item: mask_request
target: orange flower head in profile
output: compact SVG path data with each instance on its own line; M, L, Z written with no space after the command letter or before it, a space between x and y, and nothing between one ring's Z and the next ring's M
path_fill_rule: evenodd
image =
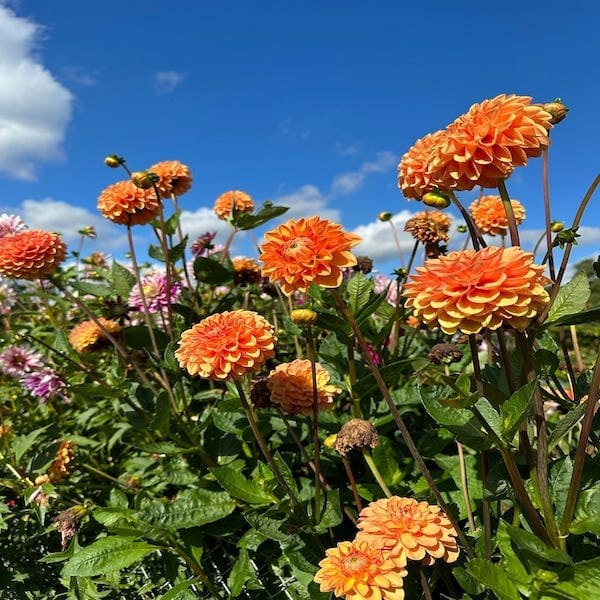
M90 352L99 348L108 341L103 330L92 320L87 320L75 326L69 334L68 338L71 345L78 353ZM118 322L110 319L99 317L98 320L102 325L106 331L112 335L119 333L122 328Z
M367 542L355 540L338 543L336 547L326 550L326 556L319 564L320 568L315 575L314 581L319 584L322 592L333 592L335 596L349 600L404 600L403 578L407 575L406 564L406 556L401 549L393 549L386 551L372 546Z
M482 234L487 234L492 236L501 235L505 235L508 231L508 220L505 209L500 196L496 195L488 195L475 200L470 206L470 212L477 227ZM522 204L517 200L510 200L517 225L521 224L525 218L525 210Z
M69 440L65 440L61 442L55 457L48 470L48 476L49 480L56 483L60 482L71 472L75 458L75 448L73 442Z
M430 171L430 165L433 151L444 135L444 131L440 131L430 134L416 141L414 145L404 154L398 166L398 185L406 199L415 199L419 200L429 191L436 187L431 178Z
M250 285L259 283L262 278L260 267L253 259L245 257L236 257L231 260L234 271L234 280L237 285Z
M526 165L528 158L539 156L549 144L548 132L551 127L552 115L539 106L531 104L531 97L504 94L472 106L467 113L458 118L449 126L433 150L428 166L430 178L441 190L471 190L475 186L496 187L499 179L508 177L515 167Z
M8 278L25 279L32 280L53 274L66 256L66 246L58 234L39 230L26 230L9 235L0 238L0 275Z
M162 198L169 198L173 195L180 196L189 191L192 185L192 174L188 166L178 161L164 161L151 166L148 171L157 175L159 179L156 185Z
M424 211L417 213L412 217L406 221L404 229L415 239L425 244L429 243L448 242L449 238L448 234L451 221L449 216L440 211Z
M457 560L459 552L456 540L457 532L445 514L438 505L431 505L426 502L418 502L414 499L393 496L372 502L360 512L357 526L360 530L356 539L373 547L403 552L409 560L422 560L424 565L431 565L438 559L451 563Z
M214 380L238 379L246 373L258 370L266 360L273 357L276 340L273 326L262 316L255 312L247 310L235 310L211 315L189 329L183 332L175 355L181 367L187 369L190 374Z
M258 257L263 263L262 275L269 278L271 282L278 283L285 294L289 296L297 291L306 292L309 286L313 283L323 287L332 288L339 286L342 281L342 268L357 265L357 259L349 250L361 242L361 237L355 234L344 232L341 226L319 217L315 216L307 219L292 219L265 234L266 241L260 248L262 254Z
M122 181L109 186L99 195L97 206L104 217L115 223L125 225L140 225L147 224L160 214L160 202L153 189L144 189L137 187L130 181Z
M291 362L278 365L268 376L267 385L271 395L271 403L280 407L283 412L308 415L313 414L313 393L311 364L310 360L297 359ZM331 375L321 364L316 363L317 399L319 410L332 409L335 395L340 393L341 389L329 383Z
M514 246L509 248L487 247L478 251L468 250L453 252L435 259L426 260L422 267L418 267L404 288L407 308L412 308L417 319L431 326L439 326L447 335L459 331L466 334L475 334L486 328L494 330L505 324L519 330L526 328L532 318L542 311L549 301L549 296L543 287L551 282L542 275L544 267L533 264L533 255Z
M255 206L252 197L244 191L236 190L231 190L220 195L216 200L213 207L215 212L219 219L226 220L230 218L234 210L240 213L252 212Z

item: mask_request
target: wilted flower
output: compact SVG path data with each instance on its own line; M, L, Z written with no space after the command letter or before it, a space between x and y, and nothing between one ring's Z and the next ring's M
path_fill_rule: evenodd
M213 207L216 214L221 220L226 220L230 218L234 211L241 213L251 212L254 208L254 202L251 196L244 191L236 190L231 190L220 195L216 200Z
M377 446L379 441L378 434L374 426L368 421L362 419L354 418L345 423L340 430L336 438L335 449L341 456L346 457L353 449L374 448Z
M180 196L187 192L191 188L192 182L192 176L191 171L188 166L178 161L164 161L151 166L148 171L157 175L159 179L156 185L162 198L168 198L173 195Z
M153 190L145 190L137 187L130 181L121 181L107 187L99 196L97 206L104 217L118 224L129 225L142 225L148 223L160 214L160 201Z
M30 372L41 368L44 363L44 358L42 354L26 346L12 346L0 353L0 371L4 374L13 377L21 377Z
M479 251L469 250L454 252L436 259L426 260L422 267L417 267L416 272L405 286L403 294L407 297L406 308L412 308L418 320L434 326L440 326L445 333L452 334L458 330L468 334L478 333L483 328L498 329L503 323L521 331L549 303L549 296L543 286L550 282L542 274L544 267L533 264L533 255L515 247L506 248L486 247Z
M156 272L142 278L142 289L149 313L157 313L167 309L169 305L177 302L181 293L181 284L178 282L172 282L168 291L167 287L168 280L165 273ZM138 310L143 310L143 303L140 291L140 287L137 283L132 289L129 298L129 305Z
M402 552L411 560L423 560L424 565L432 565L437 558L449 563L457 560L459 552L456 540L457 533L450 521L438 505L431 505L426 502L418 502L414 499L391 496L371 503L361 511L357 525L359 532L356 539L372 547Z
M16 303L17 298L17 294L15 290L9 285L0 279L0 314L4 315L9 314L12 308Z
M292 219L265 234L266 242L260 246L261 254L259 258L263 263L262 273L273 282L278 283L285 294L289 296L296 291L306 292L309 286L314 283L320 286L330 288L339 286L343 279L342 268L356 265L356 258L349 250L362 240L357 234L344 232L341 226L319 217L315 216L307 219Z
M254 382L250 390L250 401L255 408L267 408L273 405L271 403L270 392L268 386L268 378L262 378Z
M352 267L352 271L361 272L364 274L368 274L372 271L373 265L373 261L370 257L366 256L356 256L357 263Z
M80 520L87 510L82 505L72 507L63 511L54 519L53 523L61 537L61 547L63 551L67 548L71 539L74 537L77 532Z
M79 353L90 352L97 349L103 345L108 341L102 329L92 320L87 320L73 327L68 337L70 345ZM106 330L113 335L121 331L122 327L117 321L99 317L98 320Z
M15 215L3 213L0 217L0 238L20 232L26 228L24 221L19 216Z
M313 411L313 391L311 361L297 359L291 362L281 364L269 373L267 385L271 393L271 402L280 407L283 412L310 415ZM324 410L332 408L335 395L340 393L341 389L329 383L331 375L322 365L316 363L317 398L318 410Z
M234 271L234 280L237 285L250 285L259 283L262 277L259 265L255 261L250 258L244 257L236 257L231 260Z
M207 256L209 252L206 252L214 247L212 243L215 237L217 232L207 232L197 238L193 243L191 247L192 254L196 257L199 256Z
M476 226L481 233L493 236L498 235L505 235L509 227L505 208L500 196L494 195L488 195L475 200L470 206L470 211ZM525 219L525 210L522 204L517 200L511 199L511 204L517 226Z
M182 333L178 348L175 355L181 367L187 369L190 374L214 380L221 380L240 377L246 373L258 370L266 360L273 357L276 340L273 326L262 316L255 312L246 310L235 310L211 315Z
M38 398L41 404L52 398L62 396L62 391L66 386L64 382L58 374L51 367L44 367L39 370L26 373L20 380L21 383L33 396Z
M26 230L0 238L0 275L12 278L32 280L53 274L66 256L66 246L58 234L48 232L41 230Z
M440 212L427 211L417 213L406 221L404 229L407 232L415 239L425 244L430 243L446 242L450 239L448 233L450 224L450 220L448 216Z
M463 353L459 346L455 344L445 343L434 344L427 355L427 357L433 364L449 364L460 361L463 357Z
M326 549L326 558L319 562L320 568L313 579L319 584L321 592L328 592L333 591L336 597L344 597L348 600L404 600L403 578L407 575L405 554L400 550L383 551L359 540L350 542L346 541L337 544L336 548Z

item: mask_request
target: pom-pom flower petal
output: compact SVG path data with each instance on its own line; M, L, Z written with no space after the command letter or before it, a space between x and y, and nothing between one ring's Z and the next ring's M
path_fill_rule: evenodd
M213 207L216 214L221 220L226 220L230 218L234 210L241 213L250 212L254 209L254 202L251 196L244 191L236 190L231 190L220 195L216 200Z
M122 181L109 186L101 193L98 199L97 207L104 217L115 223L125 225L142 225L148 223L160 214L160 202L153 189L142 189L136 186L130 181Z
M500 235L506 235L509 229L508 220L504 206L500 196L494 195L488 195L475 200L470 206L469 210L477 227L481 233L493 236ZM525 218L525 210L522 204L517 200L512 199L511 204L515 219L517 225L521 224Z
M169 198L173 195L180 196L187 192L191 188L193 179L191 171L188 166L178 161L164 161L151 166L147 171L157 175L159 179L156 185L162 198Z
M32 280L53 274L66 256L66 246L58 234L48 232L41 230L25 230L0 238L0 275L11 278Z
M104 343L108 341L103 330L92 320L87 320L75 326L69 334L68 338L71 345L78 353L90 352L98 348ZM121 331L122 327L118 322L110 319L99 317L98 320L107 332L113 335Z

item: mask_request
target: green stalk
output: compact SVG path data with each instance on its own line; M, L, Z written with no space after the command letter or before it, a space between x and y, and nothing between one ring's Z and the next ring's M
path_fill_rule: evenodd
M315 503L315 510L314 515L316 524L320 523L321 511L320 458L320 447L318 427L319 408L318 399L315 346L311 325L306 325L307 349L311 367L311 378L313 402L312 429L312 434L315 470L315 495L314 499Z
M506 187L505 180L501 178L502 179L498 179L498 185L497 185L502 202L506 213L512 246L520 246L520 240L513 209L508 192Z

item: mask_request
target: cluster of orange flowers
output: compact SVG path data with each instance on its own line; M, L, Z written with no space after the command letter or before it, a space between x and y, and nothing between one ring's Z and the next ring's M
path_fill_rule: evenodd
M0 275L10 278L33 280L53 274L66 256L66 246L58 234L48 232L41 230L27 230L0 237Z
M339 543L336 548L327 549L325 558L319 563L320 568L314 577L322 592L333 591L336 596L352 600L363 600L367 598L386 600L403 600L405 596L403 585L408 560L422 561L426 565L433 565L437 559L450 563L455 562L460 554L456 539L457 533L447 517L438 506L408 498L393 496L372 503L361 511L357 525L359 531L354 541Z
M437 189L445 191L456 190L472 190L475 186L495 187L500 179L508 177L516 167L525 165L530 157L538 157L549 144L548 132L552 126L553 116L542 107L531 103L531 98L527 96L509 95L504 94L474 105L445 129L428 135L417 141L402 158L398 168L398 184L406 198L420 200L427 192Z

